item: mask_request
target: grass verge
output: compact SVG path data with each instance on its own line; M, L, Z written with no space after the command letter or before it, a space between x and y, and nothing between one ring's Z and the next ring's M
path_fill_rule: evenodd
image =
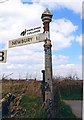
M56 115L53 115L57 117L54 117L58 120L64 119L71 120L69 119L73 120L71 119L77 120L75 119L76 117L73 113L70 107L63 102L60 96L60 91L58 82L55 82L53 91L54 93L54 114ZM61 92L64 93L66 93L66 91L65 92L63 91ZM60 90L65 90L65 89L66 88L62 89ZM64 95L65 94L63 94L63 95Z
M58 117L61 118L76 118L76 117L73 113L70 107L67 105L62 101L60 101L59 109L59 113Z
M82 100L82 94L72 93L73 94L66 95L62 95L61 98L65 100Z
M42 105L41 102L40 98L37 96L32 95L28 96L26 95L25 97L24 95L21 101L21 105L26 109L26 115L23 117L30 118L46 118L46 114L44 110L41 106Z

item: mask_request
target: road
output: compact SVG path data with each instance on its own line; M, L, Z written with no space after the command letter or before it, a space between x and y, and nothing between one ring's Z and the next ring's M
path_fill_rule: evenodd
M78 118L82 118L82 112L83 106L82 101L78 100L64 100L65 103L71 107L72 111L76 116Z

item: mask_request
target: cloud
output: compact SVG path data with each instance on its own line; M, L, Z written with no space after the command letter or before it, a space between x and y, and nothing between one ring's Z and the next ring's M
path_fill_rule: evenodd
M65 77L71 74L72 76L76 74L77 74L77 78L78 76L81 80L82 78L82 65L78 64L66 64L64 65L54 66L53 70L54 72L54 76L64 76Z
M75 38L76 37L72 34L78 29L78 26L74 25L71 21L64 18L63 19L59 19L55 20L51 23L51 27L52 25L51 29L50 34L51 32L51 38L53 46L53 49L57 50L62 49L68 47L72 44L72 42Z
M31 5L27 4L27 5L22 4L20 0L9 0L8 2L1 4L0 5L0 13L1 11L0 20L0 43L4 43L8 44L6 42L11 39L13 39L17 37L20 37L20 33L26 28L27 29L34 26L38 26L41 25L42 21L41 23L41 14L43 10L43 7L40 5L36 3L35 3Z
M83 33L81 37L82 41L82 45L84 48L84 35Z
M51 27L51 31L59 32L65 36L67 36L71 34L77 30L78 28L78 26L74 25L73 24L70 20L63 18L62 19L58 19L53 21L51 24L52 28Z
M55 66L58 65L67 64L69 60L69 57L68 56L60 55L53 55L52 58L53 67L55 64Z
M68 0L68 2L64 1L66 2L61 2L61 0L60 1L60 3L59 3L61 7L63 7L69 9L78 14L80 14L81 17L82 15L82 1L84 0Z
M41 64L37 65L38 66L34 65L31 66L27 64L24 65L20 64L10 64L9 63L10 67L6 66L8 67L4 66L7 68L3 69L5 68L1 69L4 71L0 73L1 75L0 76L0 80L2 77L4 73L5 75L5 76L10 74L13 73L13 75L9 76L9 78L18 79L19 74L21 74L21 78L25 78L25 77L28 72L28 75L31 75L32 78L34 78L34 77L37 73L37 79L40 80L42 79L42 75L41 70L42 70L44 69ZM17 65L18 68L16 68ZM31 76L28 77L29 78ZM38 67L39 67L39 68L38 69ZM41 68L42 68L43 69L41 69ZM16 73L16 71L17 71L17 72Z
M23 4L19 1L21 0L9 0L8 2L0 5L1 16L0 17L0 41L1 45L2 43L6 44L6 49L8 46L8 41L12 39L20 37L20 36L21 30L22 32L25 28L29 28L33 26L38 26L42 25L42 23L41 18L40 18L44 8L41 4L34 3L32 4ZM76 31L77 27L78 26L72 25L74 24L70 21L63 18L63 19L54 20L51 24L52 26L51 38L56 45L58 46L54 47L54 49L61 49L65 47L67 47L71 45L71 41L74 40L74 36L69 36L71 33ZM37 45L34 46L37 46L37 50L39 47L39 49L41 48ZM66 29L63 28L67 27L66 28ZM32 48L32 45L31 46Z
M84 0L82 3L82 17L84 20Z
M36 73L37 75L37 77L40 81L41 79L41 71L43 68L43 64L42 63L36 64L31 64L33 65L29 64L24 63L26 64L17 64L5 63L7 64L3 64L2 69L0 71L1 75L0 78L2 78L2 75L5 74L5 76L11 74L9 73L13 73L13 75L8 77L11 78L9 77L13 78L17 78L18 80L18 76L20 73L23 79L24 77L24 73L26 77L27 72L30 76L30 74L34 76L32 76L33 78ZM0 63L0 67L1 69L1 65Z
M53 45L53 49L58 50L62 50L60 49L66 48L71 46L73 39L74 41L74 36L68 36L66 37L59 33L52 32L51 35L52 33L51 40L53 41L52 44Z
M16 50L18 51L14 50L16 51L12 50L8 51L8 57L7 62L10 63L23 63L21 64L28 63L34 64L38 63L36 64L40 63L44 63L43 62L44 55L42 50L42 52L36 52L31 50L23 49L19 48L21 49ZM28 48L28 47L27 46L27 48ZM18 58L18 56L19 56L19 57Z
M82 54L83 55L79 55L78 59L79 57L79 61L80 59L84 67L84 55Z
M8 2L1 4L0 5L0 44L3 44L4 42L5 46L4 49L7 49L7 63L3 64L0 64L0 68L1 77L4 72L6 74L15 73L11 76L8 77L16 78L20 76L18 75L21 74L21 77L26 77L24 76L28 73L30 77L30 75L35 76L37 73L38 79L41 79L41 74L42 76L41 70L44 69L44 46L43 48L44 43L32 44L8 49L8 41L16 38L21 37L20 34L25 28L28 29L33 27L34 26L42 26L41 15L44 10L45 6L43 4L41 0L40 3L35 2L32 4L24 4L19 0L9 0ZM72 42L75 38L73 34L76 30L77 30L78 26L74 25L71 21L64 18L63 19L53 20L51 24L52 25L51 32L51 38L53 46L53 50L60 50L64 48L69 47L72 43ZM67 56L62 55L58 55L58 56L53 54L53 64L55 65L54 68L58 65L59 70L60 70L61 72L62 68L66 67L66 71L67 71L69 67L68 63L69 57ZM54 8L50 8L52 9L55 8L55 4L53 2L52 5L48 2L45 3ZM61 2L59 5L60 8L64 6ZM74 64L74 67L72 65L73 69L75 67L76 68ZM58 9L58 5L56 2L57 7ZM68 5L65 6L68 7ZM66 28L66 29L63 28L67 27ZM64 68L63 70L65 71Z
M71 10L76 13L80 14L82 17L81 13L82 15L82 4L83 0L63 0L65 1L61 0L45 0L47 1L43 0L31 0L31 2L36 3L34 2L36 2L46 7L48 7L52 9L57 9L55 8L59 9L62 8L66 8ZM29 0L21 0L24 2L30 2Z
M81 54L78 58L81 60L82 60L82 56Z
M82 42L83 44L82 39L82 35L78 35L80 36L76 36L76 41L79 42L80 45L82 46L83 45Z
M5 72L5 75L7 75L11 73L12 73L14 74L10 77L13 78L18 78L19 74L20 73L22 77L23 79L24 77L23 73L24 74L28 74L27 73L30 75L31 73L34 77L36 73L37 74L37 78L39 79L43 79L42 78L41 70L44 69L45 65L44 67L44 61L45 61L44 57L44 53L42 52L34 52L30 50L27 52L26 52L25 48L24 51L19 51L19 50L14 52L13 50L8 52L8 56L7 63L3 64L4 65L0 64L1 71L0 69L1 75L2 76ZM68 63L69 58L68 56L60 55L54 55L52 56L53 60L52 59L53 63L53 66L60 65ZM59 62L58 60L59 58ZM2 65L2 69L1 67Z
M0 44L4 43L5 45L6 43L6 49L8 46L8 41L13 39L16 38L21 37L20 34L25 28L27 29L34 26L39 26L41 25L42 27L41 15L43 11L44 7L40 4L36 3L30 4L23 4L19 1L21 0L9 0L8 2L0 5L0 10L1 12L0 21L1 19L0 24ZM74 38L74 36L68 36L70 35L74 32L76 31L77 27L78 26L73 25L73 23L71 21L67 20L64 18L62 19L55 20L51 23L52 27L51 38L53 41L53 42L57 41L56 44L57 42L57 47L53 47L57 49L59 49L57 48L61 49L63 48L71 45L71 42ZM59 44L62 42L64 44ZM63 28L67 27L66 28L66 29ZM56 37L57 39L57 40L55 39ZM36 46L38 46L37 44Z
M3 67L0 63L0 68L2 67L2 69L0 69L0 78L1 78L4 73L6 75L4 76L11 74L9 73L13 73L14 74L8 77L11 78L16 78L18 79L20 74L21 78L26 78L27 73L28 74L28 78L33 77L31 78L35 78L35 75L37 79L40 80L42 79L42 75L41 70L45 69L44 68L44 65L41 61L35 64L33 64L33 60L30 64L30 61L28 61L29 63L24 62L24 64L17 63L13 64L11 63L7 63L3 64ZM70 73L73 77L74 74L77 74L78 77L82 79L82 65L78 64L68 64L69 57L61 55L55 56L53 54L53 76L57 76L61 75L59 76L64 76L64 77L69 75ZM19 58L18 61L20 60ZM34 59L35 61L35 58Z

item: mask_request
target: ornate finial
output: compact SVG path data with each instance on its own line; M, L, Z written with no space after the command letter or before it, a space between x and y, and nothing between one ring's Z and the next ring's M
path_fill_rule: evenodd
M51 13L47 7L44 12L43 12L41 17L42 21L44 21L45 23L46 20L50 22L51 22L51 20L53 15Z
M43 14L45 14L52 15L48 8L47 7Z

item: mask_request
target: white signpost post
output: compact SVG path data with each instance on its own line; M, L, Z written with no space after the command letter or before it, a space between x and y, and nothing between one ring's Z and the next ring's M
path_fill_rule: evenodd
M7 50L4 50L0 51L0 63L6 63L7 54Z
M29 36L25 36L17 39L11 40L9 42L9 48L20 46L27 45L27 44L31 44L35 43L42 42L45 40L45 34L44 33L40 33L40 34Z

